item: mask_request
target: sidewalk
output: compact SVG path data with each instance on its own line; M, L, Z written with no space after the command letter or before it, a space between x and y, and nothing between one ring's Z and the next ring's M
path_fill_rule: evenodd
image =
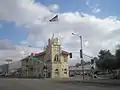
M108 79L98 79L94 80L77 80L77 82L84 83L89 83L98 84L111 85L119 85L120 87L120 80L116 80Z

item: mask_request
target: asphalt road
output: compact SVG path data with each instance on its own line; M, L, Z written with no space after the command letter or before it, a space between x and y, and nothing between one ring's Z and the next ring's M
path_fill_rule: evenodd
M0 90L120 90L120 86L113 86L109 85L111 86L107 85L108 86L104 85L92 84L79 83L71 80L72 81L60 80L61 81L57 80L43 79L10 79L0 78Z

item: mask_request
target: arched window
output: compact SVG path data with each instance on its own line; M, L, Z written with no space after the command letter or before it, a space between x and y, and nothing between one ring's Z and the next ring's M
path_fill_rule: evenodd
M67 74L67 69L64 69L64 74Z
M57 54L56 54L54 58L55 59L53 60L58 62L59 60L59 58Z
M67 62L67 56L64 56L64 62Z
M55 69L55 74L58 75L59 75L59 70L57 69Z
M64 71L67 71L67 69L64 69Z

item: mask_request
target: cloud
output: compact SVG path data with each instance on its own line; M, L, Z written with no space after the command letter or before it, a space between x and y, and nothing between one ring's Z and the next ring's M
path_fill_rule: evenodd
M14 50L0 50L0 64L3 64L7 62L4 60L8 59L12 59L13 62L21 60L23 58L24 58L32 53L36 53L41 52L41 49L39 48L30 47L26 46L14 46L17 48Z
M100 12L100 9L99 8L95 8L91 11L94 13L96 13Z
M86 0L85 4L88 6L90 5L90 0Z
M5 39L4 40L0 40L0 50L9 50L7 49L11 50L9 49L15 49L15 48L9 40Z
M43 18L43 16L47 16L51 14L51 13L48 8L43 5L39 3L35 3L35 0L8 0L10 1L6 0L0 0L0 14L1 12L0 16L0 20L5 20L11 22L16 22L16 24L22 25L34 22L36 20Z
M20 42L20 44L25 45L29 45L29 42L25 40L24 40Z
M36 43L36 47L42 47L42 49L45 45L46 44L42 41L37 41Z
M95 14L100 12L102 10L99 8L99 4L93 4L91 1L93 0L87 0L85 3L90 10L91 8L92 13L94 13Z
M80 42L79 37L75 36L71 36L73 35L70 33L74 32L80 35L82 35L83 39L83 47L84 53L85 53L92 56L97 55L98 51L101 49L105 49L105 48L109 49L113 52L114 52L116 45L119 44L120 38L119 34L120 26L120 21L114 16L110 16L103 18L99 18L95 16L87 14L88 13L78 12L69 12L59 13L59 20L58 22L54 22L52 23L48 22L48 18L52 17L55 13L49 11L49 10L48 6L45 6L39 3L37 3L33 0L14 0L10 1L2 0L0 4L0 14L0 20L4 20L7 21L14 22L21 25L26 26L28 34L28 37L21 43L28 44L32 44L30 45L36 44L36 46L41 47L40 50L37 49L39 52L43 46L47 44L47 39L51 37L53 33L60 38L61 44L63 45L62 48L70 52L73 52L73 57L76 62L79 62L79 53L76 54L75 52L79 52L80 46ZM20 55L20 52L24 53L23 52L23 50L21 48L17 47L17 49L18 50L14 51L19 53L13 53L15 56ZM71 60L70 60L71 64L75 61ZM84 59L86 60L86 56ZM32 51L36 51L36 48L35 50ZM2 53L5 54L5 52ZM89 58L88 58L89 60L91 59Z
M49 8L51 12L57 12L55 11L59 10L59 6L56 4L54 4L47 7Z
M6 39L2 40L0 40L0 64L6 63L6 59L13 59L11 60L16 61L20 60L25 57L31 54L32 53L37 53L41 51L43 49L31 47L28 47L28 45L13 45L12 42Z
M89 46L89 42L87 41L85 41L84 44L86 47Z

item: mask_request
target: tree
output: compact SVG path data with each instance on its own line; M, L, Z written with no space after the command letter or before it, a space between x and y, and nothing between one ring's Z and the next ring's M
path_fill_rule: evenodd
M95 64L93 63L97 62L98 58L96 57L95 57L91 59L91 64Z
M116 56L117 64L117 68L120 68L120 49L119 47L116 51L115 56Z
M111 54L110 50L100 50L98 57L98 62L97 60L96 65L99 69L104 70L110 70L118 68L116 66L117 62L116 61L116 57L115 56Z
M82 64L78 63L75 63L77 64L74 66L78 67Z

